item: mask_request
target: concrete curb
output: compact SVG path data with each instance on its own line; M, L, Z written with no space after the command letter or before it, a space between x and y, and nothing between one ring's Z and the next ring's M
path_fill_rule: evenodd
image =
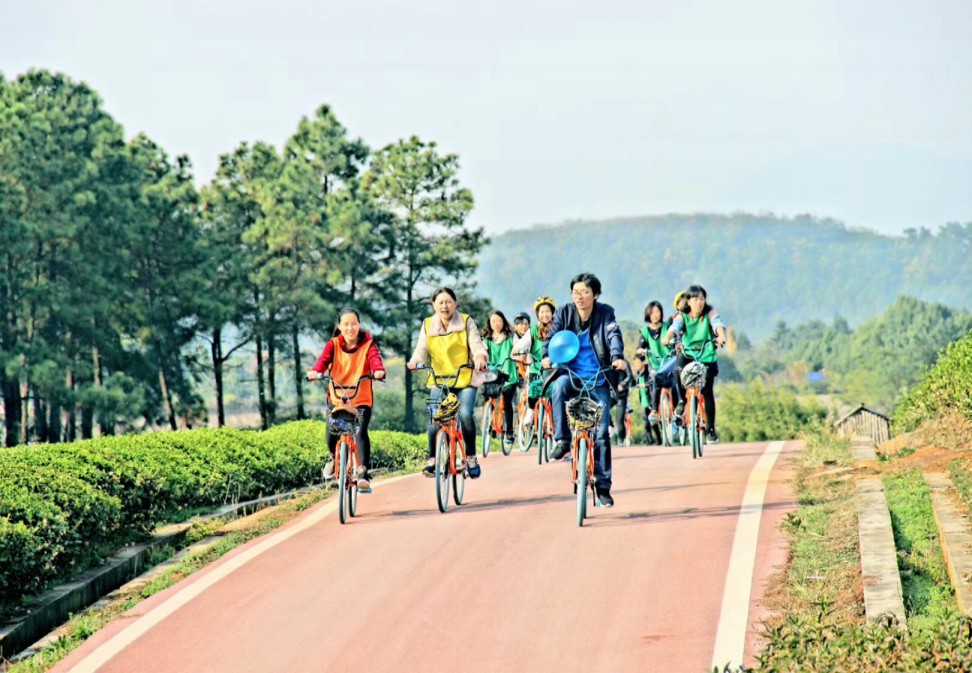
M0 623L0 660L9 659L35 642L70 617L142 573L146 558L152 551L168 545L178 544L196 521L203 520L238 518L309 492L316 487L311 487L221 507L210 514L197 518L192 522L169 525L157 530L149 541L124 549L102 565L87 571L74 580L43 593L25 607L25 614Z
M878 460L873 440L869 437L858 435L852 438L851 443L851 451L854 462L860 464L876 463Z
M949 476L944 473L929 473L924 475L931 494L934 515L941 539L943 553L951 582L955 590L956 600L960 611L967 615L972 615L972 536L970 532L969 517L952 497L953 486Z
M882 481L877 478L862 478L857 481L860 550L866 617L869 622L876 622L889 613L896 618L899 628L906 629L906 621L901 584L890 517Z

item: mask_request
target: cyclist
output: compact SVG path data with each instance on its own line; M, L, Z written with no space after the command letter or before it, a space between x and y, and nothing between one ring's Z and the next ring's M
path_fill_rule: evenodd
M676 313L682 313L688 311L688 304L687 291L684 290L679 292L675 295L673 305Z
M638 384L630 365L626 364L626 370L622 372L618 378L616 389L618 393L618 399L616 405L616 417L614 423L619 443L623 443L627 437L627 432L625 424L625 417L630 409L629 398L631 388Z
M378 346L368 331L361 331L359 312L352 308L343 308L340 313L332 338L326 343L320 356L306 375L310 381L330 371L330 376L338 385L353 388L362 376L370 375L379 380L385 378L385 370ZM371 490L369 473L371 446L368 429L372 414L373 398L372 384L370 380L360 382L356 395L348 402L358 409L360 421L355 440L359 449L360 464L356 475L359 492ZM324 478L329 480L334 478L335 454L338 436L328 431L327 440L329 457L324 467ZM342 402L333 385L329 385L327 402L329 410Z
M418 336L417 344L407 366L413 372L419 364L431 363L432 367L440 377L454 375L462 365L473 364L475 371L462 370L453 391L457 394L460 403L459 422L463 436L466 452L467 473L472 478L478 478L482 472L475 455L476 437L474 410L477 394L475 388L485 380L483 376L488 360L488 353L474 321L469 315L457 312L457 295L451 288L443 287L434 291L431 297L434 314L424 320ZM438 428L430 419L428 431L428 461L422 472L427 477L435 477L435 435ZM429 388L435 387L435 378L429 373Z
M701 390L705 403L705 411L708 423L707 436L708 443L715 443L719 441L716 425L716 407L713 389L714 380L718 373L717 353L716 347L726 344L726 327L715 309L707 303L707 293L701 285L692 285L686 292L688 311L677 314L662 339L662 344L667 346L672 339L684 334L682 338L682 349L679 353L676 363L676 372L680 372L683 366L694 359L706 365L706 380ZM685 395L679 375L676 373L675 380L680 399L675 413L680 417L684 409Z
M664 386L670 388L677 398L678 392L672 379L673 369L662 369L671 354L672 348L661 343L662 338L668 330L671 321L665 321L662 306L658 300L649 301L644 310L644 318L645 326L641 329L637 346L636 352L646 357L652 387L649 420L652 424L657 424L659 419L658 413L661 390Z
M526 332L531 328L531 320L529 315L524 312L520 312L514 317L513 326L517 336L519 338L523 337Z
M632 362L632 371L638 390L639 401L641 406L647 440L647 444L661 445L662 441L657 416L653 424L650 417L651 401L651 385L650 374L643 356L636 354Z
M502 311L498 310L493 310L488 319L488 325L483 328L482 336L487 348L490 368L503 373L506 377L502 390L506 428L506 441L511 445L514 439L513 412L514 414L516 389L519 382L519 376L515 361L509 359L513 351L514 339L514 332Z
M530 389L528 393L528 406L526 422L532 422L533 411L539 398L542 387L542 375L543 343L549 336L556 304L552 298L546 295L541 295L534 303L534 309L538 322L530 327L514 345L513 352L519 354L528 354L530 365L529 378L533 380L528 383Z
M570 285L572 302L561 307L555 311L548 338L562 330L571 330L579 336L580 350L567 366L584 380L597 377L592 397L605 407L597 430L594 450L596 489L600 505L607 507L615 505L610 492L612 483L611 448L609 432L610 406L617 386L618 372L627 369L623 354L624 347L622 333L617 323L613 306L597 302L601 294L601 282L594 274L580 273L572 279ZM554 422L555 444L551 459L558 460L570 451L570 436L566 415L566 402L578 394L571 378L562 369L558 369L551 384L552 408ZM548 355L549 338L543 342L543 367L548 368L552 365ZM617 370L606 375L597 372L608 367Z

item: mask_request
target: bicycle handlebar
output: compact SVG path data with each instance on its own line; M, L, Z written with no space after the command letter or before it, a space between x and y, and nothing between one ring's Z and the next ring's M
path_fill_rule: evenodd
M427 364L417 364L414 371L419 371L426 370L430 371L437 386L447 388L451 388L455 386L462 371L467 370L474 370L473 366L469 364L461 365L453 375L441 375L437 374L433 367Z
M340 391L340 396L343 402L347 402L356 396L359 388L362 381L369 380L384 383L385 379L377 379L372 375L365 375L359 378L353 386L345 386L336 382L329 374L323 374L317 371L317 377L308 379L311 383L326 382L334 386L335 392Z

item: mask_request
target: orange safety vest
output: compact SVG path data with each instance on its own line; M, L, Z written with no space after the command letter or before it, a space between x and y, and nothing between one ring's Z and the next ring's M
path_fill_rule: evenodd
M361 376L371 373L368 364L368 352L372 342L371 338L361 343L355 351L350 353L343 350L339 343L339 337L334 337L332 341L334 349L334 356L330 369L330 375L339 385L348 386L352 389ZM360 382L357 394L349 399L349 404L355 407L369 407L373 406L372 383L371 379ZM332 405L342 404L342 398L335 389L333 383L329 387L329 399Z

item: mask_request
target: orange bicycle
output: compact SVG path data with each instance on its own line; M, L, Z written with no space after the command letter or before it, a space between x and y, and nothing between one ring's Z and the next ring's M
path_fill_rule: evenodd
M629 405L626 409L624 417L625 438L624 443L624 447L630 447L632 442L632 431L633 427L632 420L632 411Z
M435 437L435 472L437 504L440 512L444 513L448 511L450 486L452 486L453 498L456 505L463 505L465 482L467 478L465 454L465 442L458 421L460 403L457 396L452 390L455 386L462 370L474 368L469 364L460 366L453 375L439 376L430 365L418 365L415 370L430 370L435 384L427 402L430 424L441 426Z
M693 460L702 458L704 445L706 440L707 420L703 395L701 389L705 382L708 370L705 364L694 359L682 368L680 375L685 392L684 424L687 431L692 448ZM702 342L698 348L699 354L707 343L715 343L714 339ZM697 358L698 354L687 352L682 344L682 349L688 357Z
M339 457L338 468L335 472L335 476L338 481L339 497L338 509L340 523L345 524L349 517L356 517L358 494L357 478L359 463L356 435L359 428L360 418L358 409L350 405L350 400L356 397L361 381L374 379L371 375L362 376L353 386L343 386L334 381L329 375L321 375L315 380L329 383L337 396L341 398L341 403L330 409L327 422L328 433L340 436L337 449ZM370 493L370 488L362 491Z
M500 437L503 454L509 456L512 450L513 441L507 432L505 417L505 400L503 394L504 383L509 379L507 373L490 370L496 375L496 379L481 386L484 399L481 422L481 438L482 454L484 458L489 455L492 437Z
M521 375L521 379L524 383L521 387L518 396L516 415L516 424L519 447L521 452L528 452L536 434L535 429L535 424L532 422L527 423L527 418L529 407L529 384L530 378L528 368L524 366ZM518 362L518 369L522 366Z
M549 456L553 449L554 441L554 432L552 410L552 406L549 397L541 395L535 405L533 431L538 440L538 464L542 465L544 461L549 462Z

